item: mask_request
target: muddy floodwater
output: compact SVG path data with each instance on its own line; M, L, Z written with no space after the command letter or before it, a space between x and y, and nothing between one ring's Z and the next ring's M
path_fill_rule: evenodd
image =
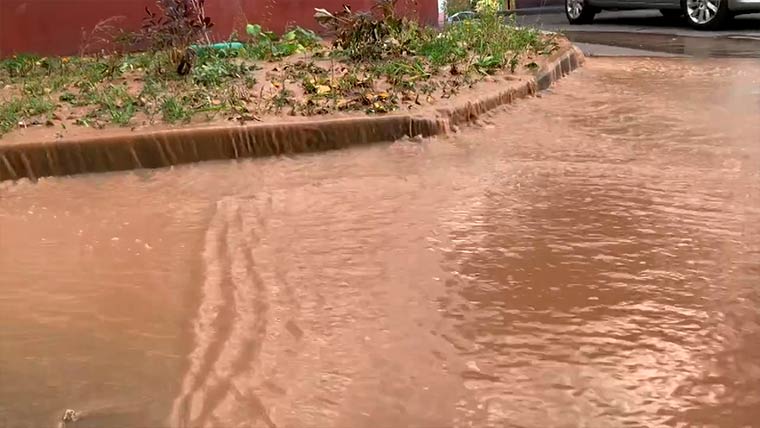
M0 428L55 428L64 409L77 409L84 417L65 428L254 427L479 427L758 426L760 422L760 64L741 60L590 59L584 67L538 98L523 101L454 136L288 158L209 163L168 169L0 184Z

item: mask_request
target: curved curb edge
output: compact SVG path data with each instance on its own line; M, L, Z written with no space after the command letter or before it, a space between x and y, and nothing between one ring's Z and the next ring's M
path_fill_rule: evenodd
M162 167L211 160L235 159L332 150L355 145L394 141L404 137L428 137L447 133L459 126L474 122L480 116L496 108L535 94L582 65L585 59L580 49L570 44L552 55L545 66L536 73L535 78L523 80L502 91L428 114L415 115L405 114L342 118L283 123L250 124L241 126L223 126L142 132L123 136L97 137L79 140L39 142L0 145L0 181L27 178L34 180L42 177Z

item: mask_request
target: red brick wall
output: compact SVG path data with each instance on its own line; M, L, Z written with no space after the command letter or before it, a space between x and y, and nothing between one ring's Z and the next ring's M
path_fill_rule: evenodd
M42 55L68 55L77 53L82 43L82 31L90 30L101 21L114 16L125 17L119 21L119 25L132 29L139 28L146 6L155 6L155 0L0 0L0 58L21 52L35 53ZM356 10L367 9L373 4L373 0L206 0L206 11L215 23L215 37L220 40L226 39L234 28L242 29L246 22L259 23L273 31L280 31L290 24L294 24L318 30L313 20L314 8L319 7L329 10L338 10L344 2ZM437 0L399 0L400 8L410 15L415 15L425 24L436 25L438 17Z

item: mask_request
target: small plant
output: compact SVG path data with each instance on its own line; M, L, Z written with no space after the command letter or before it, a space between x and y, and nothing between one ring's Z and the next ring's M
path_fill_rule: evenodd
M307 49L312 48L319 46L322 40L316 33L311 30L305 29L301 27L296 26L291 29L283 35L282 39L286 41L295 41L305 48Z
M82 30L82 39L79 51L79 56L82 57L88 54L107 51L113 48L115 43L120 44L125 37L124 31L120 27L119 23L124 20L125 16L114 16L98 22L91 31Z
M426 56L434 65L440 66L459 62L464 60L468 54L467 44L460 41L468 36L464 34L458 34L463 26L457 26L433 37L421 47L419 53Z
M229 80L246 76L253 67L247 66L239 62L231 60L221 55L210 54L203 57L192 71L193 80L196 84L208 87L213 87L218 86Z
M249 56L258 59L276 59L302 53L319 45L321 40L313 31L297 27L293 28L281 36L281 37L270 31L264 31L260 24L248 24L245 29L250 41L249 52Z
M4 102L0 103L0 135L8 132L17 127L20 120L23 109L23 102L19 99L8 102Z
M205 15L205 0L157 0L158 14L146 7L146 16L143 23L143 34L146 40L151 44L151 48L158 50L169 48L184 48L203 39L208 42L208 32L214 25L210 17Z
M44 97L28 97L23 109L24 114L27 116L35 116L45 114L50 112L56 107L48 98Z
M489 74L494 72L503 66L503 57L500 55L486 55L484 56L478 57L474 63L476 70L480 72L485 74Z
M116 106L108 110L112 123L122 126L127 126L134 115L136 111L135 105L132 103L128 103L122 106Z
M519 63L519 54L526 52L541 52L548 47L537 30L516 28L514 20L507 23L498 14L499 2L495 0L482 0L478 5L479 19L462 22L448 27L442 32L438 34L426 33L418 53L428 58L436 66L464 64L466 69L472 68L480 74L489 74L506 67L514 71ZM462 70L458 66L455 70Z
M126 87L111 85L99 94L99 98L100 110L105 112L112 123L122 126L127 125L136 112L136 100L127 92Z
M59 96L59 101L63 102L67 102L73 104L75 104L77 99L76 95L70 92L65 92Z
M418 37L419 31L417 27L406 20L397 16L395 12L397 0L378 0L370 13L356 13L351 10L350 6L344 5L342 10L334 13L329 12L324 9L315 9L315 18L318 23L333 33L335 37L334 46L344 51L351 59L360 60L373 60L413 53L414 42Z
M294 105L293 92L289 90L282 86L271 99L271 108L273 112L277 113L281 112L283 108Z
M175 97L169 97L162 102L161 110L164 120L169 123L175 123L180 121L185 122L190 121L190 114L187 109L183 106L182 102Z
M24 119L49 113L53 111L55 106L50 100L42 96L27 96L22 98L18 98L10 101L0 103L0 135L15 129Z
M109 66L105 62L95 61L90 61L81 65L81 70L83 78L87 81L94 84L100 82L106 78L109 73Z
M154 51L169 50L178 74L188 74L194 59L191 45L202 40L210 44L209 31L214 25L210 17L205 14L205 0L157 0L158 14L146 7L146 16L143 23L142 30L137 36L135 41L139 44L147 45L147 48Z
M7 72L11 78L26 77L34 70L39 59L39 57L32 55L20 54L22 55L15 55L9 59L2 62L2 66Z
M44 95L46 91L44 86L40 80L30 79L24 83L23 88L24 93L31 97Z
M475 10L482 16L492 17L496 17L499 10L501 6L501 0L479 0L475 6Z
M404 61L404 60L391 61L381 67L381 71L388 79L389 83L396 85L403 85L408 86L416 81L429 78L431 75L424 63L418 59Z
M232 75L224 62L218 61L212 61L205 63L198 66L193 69L193 79L197 84L209 87L221 85L227 77Z

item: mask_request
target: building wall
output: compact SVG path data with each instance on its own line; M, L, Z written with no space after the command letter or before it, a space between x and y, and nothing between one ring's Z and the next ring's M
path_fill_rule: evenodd
M145 7L153 7L157 0L0 0L0 58L23 52L44 55L68 55L77 53L84 42L83 31L90 31L99 23L109 18L118 17L115 21L119 26L130 29L138 29L145 14ZM206 14L212 18L215 24L214 30L216 39L225 40L235 28L242 31L246 23L259 23L270 30L281 31L289 25L297 25L318 30L313 18L314 8L319 7L332 11L340 9L343 4L348 4L355 10L365 10L372 6L372 0L206 0ZM439 21L437 0L399 0L399 9L409 16L415 16L424 24L435 25Z

